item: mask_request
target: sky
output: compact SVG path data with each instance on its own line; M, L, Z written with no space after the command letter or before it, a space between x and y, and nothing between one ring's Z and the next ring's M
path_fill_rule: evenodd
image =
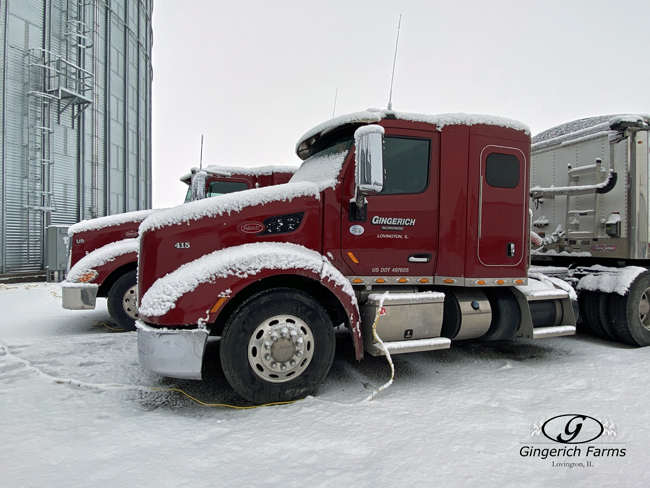
M387 108L399 18L402 14L392 99L394 110L430 114L461 112L509 117L526 123L534 134L564 122L597 115L620 113L650 113L648 45L645 39L650 9L648 0L494 0L489 2L474 0L441 1L359 0L298 1L292 0L219 2L212 0L155 0L153 19L153 208L180 205L187 187L178 180L200 161L201 138L204 134L203 164L258 166L275 164L300 165L294 149L297 141L310 128L332 117L371 108Z

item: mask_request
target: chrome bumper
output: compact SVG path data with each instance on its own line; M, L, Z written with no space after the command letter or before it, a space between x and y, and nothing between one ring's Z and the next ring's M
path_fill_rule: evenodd
M65 309L76 310L95 309L96 301L99 285L93 284L84 284L61 282L62 294L62 307Z
M139 361L142 367L155 373L165 376L183 379L201 379L201 370L204 352L209 333L204 329L178 330L152 328L141 321L136 321L138 332L138 351Z

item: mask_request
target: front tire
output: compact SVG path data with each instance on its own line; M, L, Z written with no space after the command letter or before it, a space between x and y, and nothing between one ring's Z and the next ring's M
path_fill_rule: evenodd
M123 329L129 331L136 331L135 322L139 316L137 304L137 281L136 270L132 270L119 278L113 285L108 293L107 302L108 311L112 319Z
M302 398L312 392L328 373L334 357L335 335L331 320L322 305L304 292L286 288L280 288L261 292L251 297L239 306L227 322L221 339L220 350L221 363L226 378L235 391L248 401L258 404L286 401Z

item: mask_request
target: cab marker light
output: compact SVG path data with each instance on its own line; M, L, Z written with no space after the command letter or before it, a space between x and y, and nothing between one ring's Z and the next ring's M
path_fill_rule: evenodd
M515 282L513 283L520 285L524 284L524 280L522 279L517 279L513 281Z
M494 281L495 284L499 285L503 285L507 282L506 281L502 279L498 279Z
M228 300L228 297L221 297L215 304L210 311L210 313L214 313L218 311L225 302L226 301Z
M84 273L78 278L78 282L83 283L87 283L91 282L98 276L98 272L94 270L91 270L85 273Z
M385 283L386 281L386 279L380 278L373 280L377 283Z
M430 280L427 278L422 278L418 280L420 283L429 283Z
M350 258L355 264L359 264L359 262L352 252L349 252L347 253Z
M487 284L486 280L476 280L474 283L477 285L483 285Z
M396 280L399 283L408 283L409 281L408 279L404 278L400 278Z
M359 284L364 282L365 281L359 278L354 278L356 279L352 279L352 283Z
M449 279L443 279L443 282L447 284L451 284L456 283L456 280L455 279L451 279L447 278Z

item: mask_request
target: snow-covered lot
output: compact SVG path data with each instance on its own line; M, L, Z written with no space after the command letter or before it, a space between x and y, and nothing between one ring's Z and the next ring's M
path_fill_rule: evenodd
M337 353L332 370L315 396L290 405L243 410L202 406L177 392L152 390L148 388L179 388L204 402L245 405L228 387L218 365L218 341L210 342L204 382L165 379L139 368L135 334L113 331L103 302L95 312L63 311L58 284L0 285L0 486L25 486L154 486L158 487L245 486L276 487L333 486L650 486L647 464L650 440L650 348L637 349L583 335L534 341L522 339L497 343L466 342L452 345L450 350L395 356L395 383L371 402L364 399L389 378L390 370L385 358L368 358L356 363L347 333L338 332ZM532 433L545 420L563 414L584 414L604 422L607 431L594 442L579 445L580 456L522 456L526 451L568 447ZM593 456L593 451L607 447L610 456Z

